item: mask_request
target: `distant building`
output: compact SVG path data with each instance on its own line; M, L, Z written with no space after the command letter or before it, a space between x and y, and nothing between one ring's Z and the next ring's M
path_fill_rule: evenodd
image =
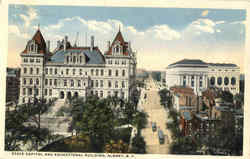
M214 87L227 91L229 91L234 95L238 93L239 93L240 75L240 69L237 65L233 64L215 63L206 63L201 60L195 59L185 59L169 65L166 69L166 85L168 89L172 87L173 86L187 86L193 89L195 94L200 95L202 91L206 90L207 88Z
M104 98L108 96L117 96L121 98L128 99L134 87L136 71L136 65L137 65L135 52L132 51L130 42L125 41L120 30L115 37L112 43L108 42L108 47L106 53L102 54L98 47L94 43L94 37L91 35L91 46L72 46L68 40L67 36L61 41L57 41L57 48L52 52L50 52L50 43L48 40L46 43L39 28L33 37L28 41L25 49L21 53L21 82L19 103L23 103L32 102L36 98L44 98L45 100L49 100L53 98L57 98L63 100L73 97L80 96L84 98L89 95L95 95L101 98Z
M6 102L11 102L9 101L18 102L20 86L20 69L18 68L7 68L6 86Z
M170 88L170 91L173 98L172 99L173 106L176 110L177 112L186 111L196 111L197 107L197 97L194 93L192 89L192 88L180 86L175 86Z

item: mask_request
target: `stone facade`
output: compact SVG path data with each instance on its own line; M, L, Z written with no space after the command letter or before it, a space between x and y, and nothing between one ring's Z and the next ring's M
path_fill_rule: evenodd
M223 90L225 90L229 91L233 94L236 95L235 94L239 93L240 70L240 69L237 65L233 64L226 64L210 63L206 63L200 60L193 60L185 59L180 61L179 61L170 65L166 68L166 85L168 89L172 87L173 86L187 86L192 88L197 95L201 95L201 92L211 87L217 87Z
M117 96L126 99L128 99L133 88L135 80L136 68L136 56L129 43L124 41L123 37L120 31L117 34L111 46L109 41L108 51L103 55L97 46L94 45L94 36L91 37L91 46L87 47L71 46L67 36L62 40L57 42L57 47L51 54L49 46L50 42L45 43L45 41L39 29L38 29L34 36L27 44L26 48L21 54L22 61L21 66L21 82L19 103L23 103L32 102L36 98L43 98L47 100L54 98L65 100L66 99L75 96L85 97L89 95L96 95L102 98L109 96Z

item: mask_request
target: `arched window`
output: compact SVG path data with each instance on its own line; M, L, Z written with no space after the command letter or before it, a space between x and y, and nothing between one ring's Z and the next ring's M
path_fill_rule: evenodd
M215 83L215 77L211 77L210 81L210 85L214 85Z
M231 85L235 85L236 83L236 79L237 78L233 77L231 79Z
M220 85L222 84L222 77L218 77L217 80L217 84Z
M229 83L229 79L230 78L226 77L224 79L224 85L226 85L226 87Z

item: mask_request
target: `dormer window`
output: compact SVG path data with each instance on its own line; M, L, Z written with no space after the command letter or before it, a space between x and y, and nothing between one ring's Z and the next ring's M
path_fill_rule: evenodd
M120 52L119 46L116 46L115 52L118 53Z

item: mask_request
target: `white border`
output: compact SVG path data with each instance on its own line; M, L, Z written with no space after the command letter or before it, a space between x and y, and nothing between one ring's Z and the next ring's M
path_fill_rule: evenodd
M116 7L120 6L125 7L148 7L171 8L206 8L229 9L247 9L246 39L246 43L245 68L245 102L244 123L244 136L243 157L217 156L193 156L191 157L199 159L202 158L246 158L246 159L250 158L250 134L249 136L250 119L249 108L247 108L250 103L249 96L247 93L250 88L250 84L247 82L250 76L250 72L246 71L246 70L250 70L250 55L248 54L250 47L248 44L250 44L249 35L249 12L250 12L248 0L231 1L203 0L159 0L155 1L147 0L86 0L9 0L7 3L7 0L2 0L2 4L0 3L0 9L1 13L0 16L1 21L0 28L0 70L1 75L0 78L0 88L1 86L0 101L1 105L0 109L1 113L0 118L2 128L0 132L0 158L19 158L17 159L24 158L42 158L38 156L15 156L11 155L11 152L4 152L4 125L5 107L4 109L5 101L6 73L8 46L8 4L16 4L39 5L51 5L86 6L109 6ZM150 159L159 158L190 158L191 156L185 155L186 156L180 155L135 155L135 158L146 158ZM50 159L53 158L79 158L77 157L41 157Z

